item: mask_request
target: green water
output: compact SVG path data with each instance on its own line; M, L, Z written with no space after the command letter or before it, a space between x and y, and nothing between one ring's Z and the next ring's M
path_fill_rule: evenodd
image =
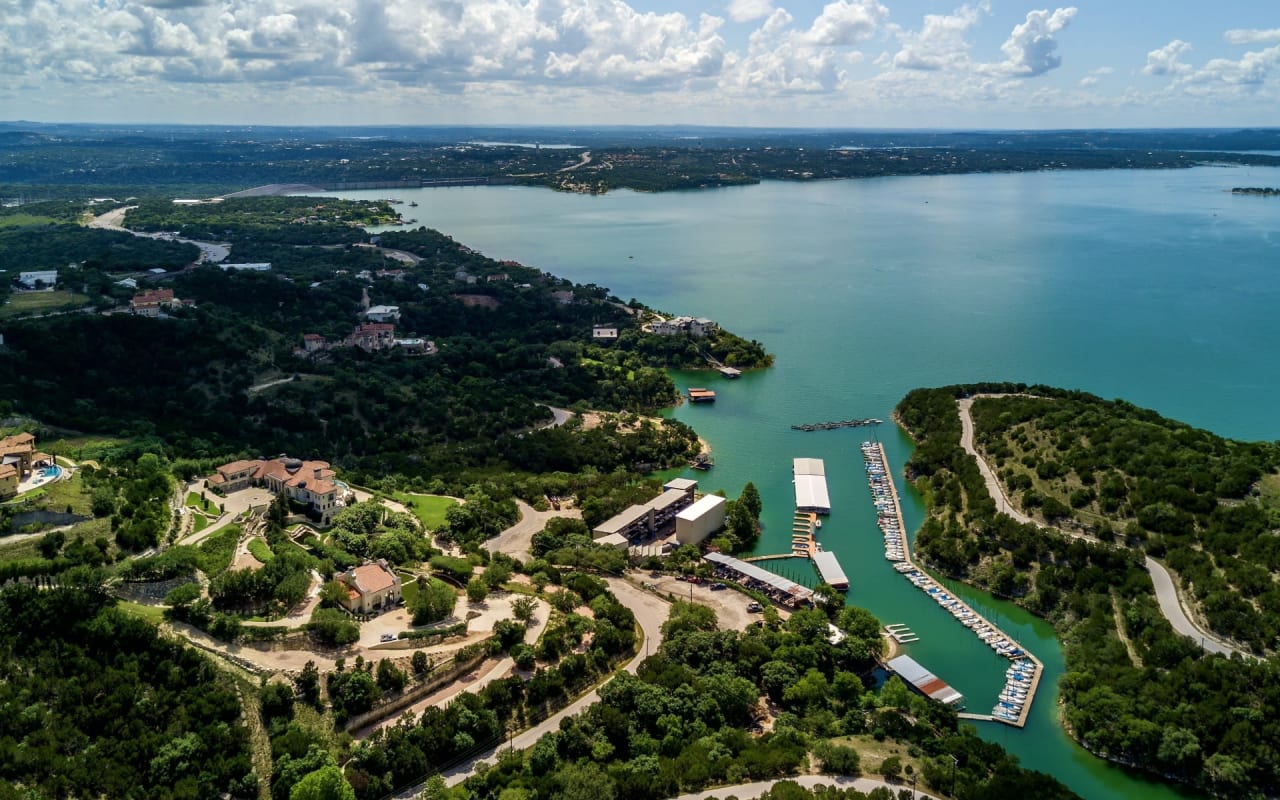
M891 569L885 562L858 449L867 429L806 433L789 430L791 424L873 416L885 419L910 388L980 380L1043 382L1126 399L1220 433L1243 438L1277 438L1271 399L1280 391L1280 372L1268 354L1279 337L1280 200L1228 196L1230 186L1280 186L1280 170L1203 168L1186 171L952 176L756 186L705 192L650 195L622 192L594 198L517 187L395 191L421 204L412 215L495 258L517 260L676 313L712 317L738 333L764 341L777 356L777 367L730 382L704 373L676 374L678 385L709 385L719 392L715 405L684 405L672 412L713 443L717 466L711 473L689 473L706 487L736 493L751 479L766 503L760 553L787 550L793 501L790 467L796 455L825 458L833 509L819 536L851 577L850 599L888 622L908 623L922 638L906 651L967 696L969 709L983 714L993 705L1006 663ZM980 733L1017 754L1025 765L1054 774L1086 798L1175 798L1179 793L1101 762L1071 743L1056 721L1056 683L1062 672L1062 651L1048 625L979 591L952 588L1043 660L1047 671L1025 730L979 722ZM921 523L924 508L900 477L911 442L888 423L873 431L886 445L910 531ZM815 579L806 563L788 562L776 568L794 578ZM376 197L386 193L358 192L343 196Z

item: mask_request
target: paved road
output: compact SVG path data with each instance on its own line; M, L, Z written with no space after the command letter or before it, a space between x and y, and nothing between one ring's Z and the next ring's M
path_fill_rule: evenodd
M1145 556L1144 562L1153 582L1160 609L1175 631L1199 642L1206 651L1227 655L1238 653L1247 658L1254 657L1248 652L1231 646L1212 633L1197 626L1181 603L1174 581L1168 570L1150 556ZM974 426L971 409L975 399L1004 397L1009 395L984 394L958 400L959 415L962 427L961 445L966 452L975 457L989 492L999 511L1022 523L1057 531L1070 537L1098 543L1096 538L1081 533L1049 527L1038 522L1015 508L1004 493L1003 488L987 462L974 446Z
M518 498L516 502L520 513L520 520L496 536L484 542L484 547L491 552L502 552L523 562L529 560L532 536L543 530L548 520L557 517L581 518L581 512L575 508L540 512Z
M607 578L610 588L619 601L631 609L645 634L645 647L623 669L633 675L649 653L657 650L661 643L661 625L667 619L669 603L622 578ZM598 692L593 690L536 726L514 737L512 741L486 751L468 761L458 765L443 773L447 785L455 786L473 774L478 763L494 759L499 750L511 747L523 750L530 747L545 734L559 729L560 719L577 714L599 700ZM425 781L395 795L396 800L412 800L424 789Z
M770 781L764 781L728 786L702 792L682 795L674 800L708 800L715 798L737 797L741 800L750 800L760 797L779 782L791 781L810 789L819 786L850 788L866 793L881 787L887 788L896 795L899 790L910 789L910 784L900 783L889 783L878 779L862 777L814 775L804 775ZM936 796L929 794L922 790L916 790L915 797L939 800Z

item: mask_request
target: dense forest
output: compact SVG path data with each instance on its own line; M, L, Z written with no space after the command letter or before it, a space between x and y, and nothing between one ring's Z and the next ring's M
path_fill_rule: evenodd
M1120 546L1065 536L998 514L975 461L961 449L957 398L980 393L1026 392L1048 400L974 401L979 438L999 453L1004 445L986 426L1021 432L1026 447L1052 442L1053 464L1054 478L1039 478L1040 457L1023 462L1005 454L1002 475L1035 473L1034 486L1010 492L1018 499L1036 486L1063 491L1065 470L1093 471L1093 486L1115 485L1116 511L1135 515L1150 503L1190 502L1195 493L1248 495L1254 490L1236 478L1272 470L1272 446L1232 443L1122 403L1107 403L1087 394L1019 384L986 384L911 391L898 407L897 416L919 444L906 470L929 503L929 514L917 537L917 552L931 566L1010 598L1053 621L1064 643L1067 671L1060 686L1069 729L1091 752L1223 796L1270 795L1280 790L1280 774L1271 755L1280 744L1280 727L1273 712L1280 704L1280 673L1271 662L1206 655L1195 641L1176 635L1160 611L1141 559L1141 544L1182 547L1202 537L1208 551L1213 508L1200 512L1206 528L1139 532L1140 522L1112 531ZM1275 538L1266 524L1235 530L1229 555ZM1080 495L1077 508L1050 509L1057 524L1088 506ZM1253 501L1216 502L1229 514L1238 513ZM1094 532L1108 537L1100 522ZM1042 439L1041 428L1055 432Z
M722 331L704 340L642 334L637 321L645 307L624 305L601 287L576 285L519 264L494 262L439 233L422 228L381 235L380 250L354 222L385 213L388 207L330 199L268 197L194 206L150 202L129 212L151 227L229 242L234 260L264 260L273 264L270 272L245 272L194 265L162 284L196 305L155 320L123 314L56 316L13 321L5 330L7 348L0 350L0 385L5 409L78 430L161 436L184 455L202 459L225 453L291 452L322 455L371 477L389 473L430 476L464 467L506 464L541 471L679 464L696 453L696 437L676 422L629 431L532 431L550 418L546 405L622 410L658 409L677 400L666 366L704 366L706 354L746 368L772 362L762 346ZM124 234L56 228L44 251L59 259L85 256L59 279L86 291L99 306L111 306L130 294L114 280L137 268L136 257L112 253ZM438 353L417 358L395 350L368 353L356 347L333 347L311 358L298 355L303 334L313 333L339 344L355 327L364 300L399 307L398 335L434 340ZM139 238L139 256L169 269L175 256L194 256L185 245ZM0 253L30 254L34 233L17 228L0 239ZM612 324L624 331L616 342L593 340L593 324Z
M0 797L206 798L212 796L257 798L259 778L251 770L247 733L234 687L205 656L184 645L161 638L152 625L114 609L113 602L95 582L65 576L61 587L40 590L32 586L7 585L0 594L0 705L10 711L0 716Z
M171 192L216 194L272 183L357 188L373 183L409 187L440 180L515 182L570 191L601 192L623 188L641 191L672 191L750 184L765 180L808 180L911 175L1075 169L1183 168L1205 163L1278 164L1279 158L1240 151L1274 149L1275 137L1271 131L1175 132L967 132L945 133L691 129L685 136L677 130L591 131L554 129L486 132L506 142L529 142L530 146L478 145L470 137L487 133L462 129L366 129L362 137L352 129L269 129L230 132L197 128L140 132L61 127L55 136L32 124L29 129L0 134L0 194L24 195L36 184L42 196L65 196L70 187L99 194L136 195L138 186L161 187ZM536 146L547 138L581 145L569 148ZM592 156L588 163L566 172L587 150Z
M501 752L496 765L449 793L427 784L430 797L574 797L631 800L665 798L719 784L732 784L796 774L812 752L828 771L858 775L863 769L857 749L862 742L892 742L904 752L864 766L897 781L913 775L936 793L950 792L954 764L955 796L969 798L1009 797L1066 798L1075 796L1049 776L1021 769L1003 750L978 738L971 728L959 726L953 711L912 693L895 678L876 691L869 688L869 671L882 644L877 621L861 609L842 610L832 619L819 610L797 612L784 624L775 623L743 632L718 630L713 610L676 601L664 628L662 649L643 662L635 676L622 672L600 690L601 701L522 752ZM443 718L428 737L418 725L402 725L355 751L354 763L374 775L388 770L394 786L400 763L433 764L447 760L450 725ZM849 635L837 646L828 641L829 620ZM763 697L773 710L762 733ZM438 742L415 754L414 736L424 743Z

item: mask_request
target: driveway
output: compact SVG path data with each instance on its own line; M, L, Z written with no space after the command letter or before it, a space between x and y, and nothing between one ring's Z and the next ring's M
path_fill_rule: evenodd
M516 503L520 513L520 520L496 536L484 542L483 546L491 552L501 552L511 556L522 562L529 561L532 536L544 529L548 520L556 517L581 518L580 510L573 508L540 512L518 498Z
M270 492L260 488L248 488L230 494L221 499L215 494L209 491L209 496L219 505L225 508L225 512L214 522L199 532L190 535L178 543L186 545L196 545L233 521L237 516L253 507L270 505L274 498ZM205 481L197 481L188 487L187 491L201 492L207 490Z

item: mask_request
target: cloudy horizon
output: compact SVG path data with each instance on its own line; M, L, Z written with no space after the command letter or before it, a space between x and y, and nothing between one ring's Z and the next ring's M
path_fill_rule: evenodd
M678 3L670 0L115 0L0 0L0 118L55 122L305 125L668 125L887 128L1226 127L1280 125L1280 14L1259 2L1153 3L1042 5L991 0L958 4L915 0L728 0Z

